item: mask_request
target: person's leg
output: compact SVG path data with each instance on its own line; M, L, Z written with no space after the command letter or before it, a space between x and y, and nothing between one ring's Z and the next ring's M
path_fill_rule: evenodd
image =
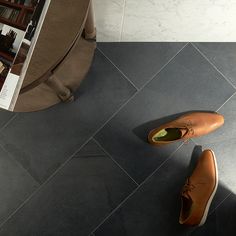
M88 13L87 19L85 25L85 38L88 39L95 39L96 37L96 30L94 20L94 15L93 4L92 0L91 0L89 8Z

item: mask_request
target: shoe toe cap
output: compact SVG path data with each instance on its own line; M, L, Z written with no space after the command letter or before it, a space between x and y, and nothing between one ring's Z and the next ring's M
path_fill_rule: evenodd
M216 113L211 113L213 114L208 114L205 120L206 120L205 125L208 127L209 131L217 129L223 125L224 123L224 116L220 114Z

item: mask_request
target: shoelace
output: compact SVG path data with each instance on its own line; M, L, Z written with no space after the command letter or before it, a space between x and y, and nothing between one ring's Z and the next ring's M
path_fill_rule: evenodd
M192 191L196 186L191 183L190 182L188 179L184 186L182 192L182 194L184 194Z
M191 127L193 126L187 125L186 124L185 129L188 131L184 134L183 138L185 136L194 135L194 129ZM190 139L188 138L190 137L187 137L184 142L185 145L188 144Z
M186 125L187 131L186 135L190 134L193 135L194 135L194 131L192 122L189 120Z
M187 179L187 181L184 186L182 191L182 195L186 197L189 197L189 194L188 193L195 189L197 185L201 185L206 183L199 183L195 184L195 185L191 183L189 179Z
M193 135L194 135L194 131L192 121L190 120L188 120L185 125L186 126L182 126L180 123L178 127L178 123L177 122L177 127L184 129L186 129L187 130L185 134L184 135L184 136Z

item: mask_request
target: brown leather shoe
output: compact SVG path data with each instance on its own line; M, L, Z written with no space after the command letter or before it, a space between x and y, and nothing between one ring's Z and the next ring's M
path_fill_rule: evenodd
M216 161L215 156L212 150L205 150L202 154L195 169L192 174L192 176L188 178L184 187L182 191L181 200L182 205L179 219L179 223L182 224L193 226L197 225L200 226L204 224L206 220L209 208L216 191L218 184L218 176L217 165Z
M195 112L193 113L186 114L182 116L171 122L165 124L151 131L148 136L148 140L150 144L157 145L162 145L171 143L182 139L185 140L195 137L201 136L210 133L218 128L223 125L224 121L224 117L218 113L202 112Z

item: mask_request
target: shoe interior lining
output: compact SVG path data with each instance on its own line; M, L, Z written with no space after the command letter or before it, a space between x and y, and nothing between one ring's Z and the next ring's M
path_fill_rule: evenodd
M158 133L153 136L153 140L156 141L172 141L180 139L182 135L181 130L180 132L179 128L166 128L168 129L163 129L158 132Z
M181 216L181 220L183 224L185 220L190 216L192 208L192 200L189 199L182 196L182 203Z

